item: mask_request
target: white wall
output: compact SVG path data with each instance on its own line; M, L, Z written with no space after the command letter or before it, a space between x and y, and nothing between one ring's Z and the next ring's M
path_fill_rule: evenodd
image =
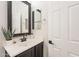
M41 30L36 32L35 35L36 37L36 35L42 37L43 37L44 43L44 57L47 57L48 55L48 31L47 33L48 29L47 26L48 28L48 15L49 5L49 1L32 1L32 10L39 9L42 11L42 26Z
M2 32L1 33L1 28L2 26L6 28L7 28L7 2L3 1L0 1L0 57L4 56L4 48L2 46L4 45L2 43L4 42L4 38Z

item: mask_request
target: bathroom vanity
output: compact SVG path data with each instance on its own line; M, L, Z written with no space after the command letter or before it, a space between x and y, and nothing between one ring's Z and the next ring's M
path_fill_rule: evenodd
M34 34L31 32L33 30L31 28L35 26L33 24L31 27L31 22L32 24L31 19L31 4L29 2L25 1L18 1L20 2L16 1L8 1L7 4L7 11L8 9L7 16L8 14L7 18L9 18L7 20L8 24L7 22L8 26L8 31L9 29L11 33L12 31L13 33L14 29L16 30L13 37L17 37L16 38L17 42L15 44L5 45L4 47L6 52L5 55L7 57L43 57L43 39L41 37L37 38L31 38L33 39L28 38L26 41L22 40L23 41L25 42L18 41L20 40L17 40L22 38L17 38L18 37L30 35ZM38 18L40 19L39 15Z
M27 41L23 42L18 42L15 44L14 44L7 46L8 45L4 46L4 47L6 51L5 57L43 57L43 40L41 39L42 40L36 39L38 40L34 39L28 39Z

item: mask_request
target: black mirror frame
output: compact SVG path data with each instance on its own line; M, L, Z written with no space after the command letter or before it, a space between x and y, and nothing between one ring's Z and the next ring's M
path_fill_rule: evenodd
M7 24L7 29L10 29L11 33L12 31L12 1L8 1L7 4L7 22L8 26ZM28 6L29 13L28 11L29 14L28 19L29 17L29 22L28 20L29 24L28 26L29 28L28 27L29 32L28 33L24 33L14 34L14 37L18 36L27 35L31 35L31 4L29 2L25 1L20 1L28 5L29 7Z
M34 15L35 17L35 11L32 11L32 30L36 29L35 28L35 24L34 23L35 19ZM37 10L40 14L41 12L41 10L40 9L36 9L36 12Z

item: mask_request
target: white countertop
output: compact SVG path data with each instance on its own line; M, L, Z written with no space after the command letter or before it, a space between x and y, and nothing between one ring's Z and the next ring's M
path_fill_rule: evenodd
M37 39L39 38L34 38L36 39L27 39L27 41L23 42L19 42L15 44L10 45L8 46L9 45L4 46L5 49L9 55L9 56L13 57L21 53L26 50L27 50L40 43L44 41L43 40L42 38Z

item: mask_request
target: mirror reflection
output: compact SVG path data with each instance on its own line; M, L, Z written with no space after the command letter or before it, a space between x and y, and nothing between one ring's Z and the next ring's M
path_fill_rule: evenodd
M24 33L28 33L28 13L29 15L28 10L28 5L25 4L25 3L18 1L12 1L12 30L16 29L14 30L16 30L15 33L15 34Z
M41 10L37 9L31 13L33 13L34 26L33 29L37 30L41 29L41 21L42 15L41 14Z

